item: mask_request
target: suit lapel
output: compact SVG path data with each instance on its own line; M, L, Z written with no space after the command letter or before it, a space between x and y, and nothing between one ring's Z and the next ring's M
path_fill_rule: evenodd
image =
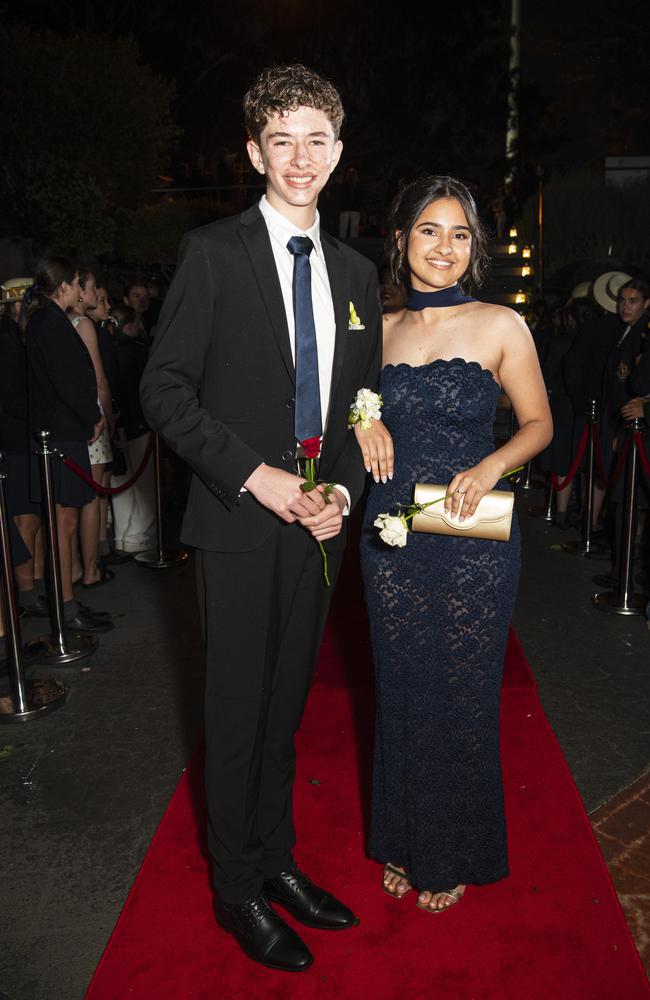
M349 319L349 300L350 302L348 275L343 253L328 234L321 230L321 240L326 263L332 296L336 326L334 355L330 395L330 405L343 368L348 333Z
M255 275L283 361L291 378L295 383L295 368L292 355L283 297L271 246L267 228L259 208L255 206L242 214L240 218L241 226L240 231L242 239L252 262Z

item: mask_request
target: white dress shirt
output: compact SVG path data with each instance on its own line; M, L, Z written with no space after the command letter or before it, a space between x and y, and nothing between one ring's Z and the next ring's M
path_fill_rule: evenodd
M294 257L287 248L288 240L294 236L306 236L310 238L314 247L310 256L312 293L312 300L317 346L322 425L325 430L328 414L335 341L335 318L331 290L324 256L320 239L320 219L317 211L313 226L307 230L301 230L272 207L264 194L260 201L259 206L268 229L284 303L292 355L295 363L295 323L293 303L293 289Z
M316 211L314 225L307 230L302 230L273 208L264 194L258 204L267 226L283 298L292 354L295 363L295 322L293 300L294 257L287 248L288 240L294 236L306 236L310 238L314 247L310 255L312 290L312 300L317 346L322 425L325 431L328 416L335 342L336 324L331 289L320 237L320 217ZM337 484L337 488L346 496L347 504L344 513L349 513L350 495L346 488Z

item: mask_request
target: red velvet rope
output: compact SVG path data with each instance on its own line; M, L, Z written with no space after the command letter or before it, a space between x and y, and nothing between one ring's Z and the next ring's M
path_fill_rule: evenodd
M63 463L90 486L101 496L108 496L121 494L130 488L138 479L142 474L148 462L152 452L154 443L154 434L150 432L150 437L144 457L138 469L132 477L125 483L118 487L104 487L97 483L72 459L61 452L57 451L58 457L62 459Z
M575 458L561 486L560 487L557 474L552 473L552 482L553 488L557 491L561 491L567 488L573 480L582 460L588 440L589 430L589 425L586 423L580 438Z
M645 447L643 437L640 431L636 431L634 436L641 464L647 478L650 479L650 463Z
M626 435L625 441L619 455L611 477L608 479L604 468L599 429L598 424L594 424L594 447L598 485L602 488L610 489L617 482L624 468L630 443L630 437Z

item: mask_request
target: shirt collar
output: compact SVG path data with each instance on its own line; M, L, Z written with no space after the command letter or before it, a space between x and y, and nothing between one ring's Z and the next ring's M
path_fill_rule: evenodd
M297 227L270 204L264 194L259 203L259 207L271 236L281 243L285 250L288 241L293 235L307 236L312 240L316 254L322 258L323 254L320 237L320 217L318 211L316 211L314 224L308 230L302 230Z

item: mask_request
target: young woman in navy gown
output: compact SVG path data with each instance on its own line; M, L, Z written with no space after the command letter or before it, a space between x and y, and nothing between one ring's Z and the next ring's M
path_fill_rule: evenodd
M474 300L464 290L479 281L485 257L485 239L471 194L460 182L448 177L424 176L403 189L392 208L390 259L393 280L406 291L406 306L385 316L381 386L384 416L367 431L356 430L368 469L374 474L364 519L362 563L377 677L377 711L370 854L384 864L383 889L399 899L416 886L418 907L439 914L461 898L467 885L491 883L509 874L499 751L499 700L505 647L519 574L519 530L514 519L510 542L412 533L404 547L390 547L380 540L374 519L412 501L415 482L448 483L446 507L461 519L472 515L486 492L507 485L499 481L506 471L522 465L549 443L553 427L532 336L520 316L509 308ZM493 428L497 399L503 391L511 399L520 429L508 443L495 450Z

